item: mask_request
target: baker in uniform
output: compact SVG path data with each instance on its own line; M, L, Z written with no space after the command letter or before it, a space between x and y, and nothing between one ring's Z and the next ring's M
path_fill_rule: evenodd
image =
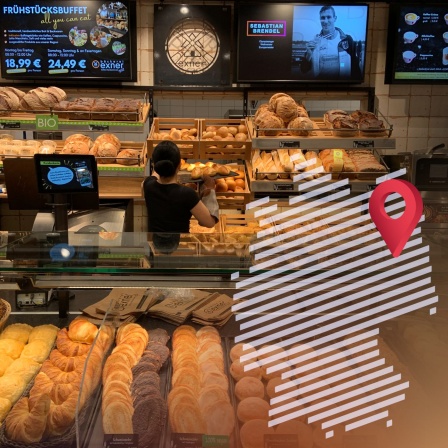
M329 5L324 5L319 11L322 30L313 40L308 42L305 56L301 64L302 73L311 73L315 79L361 79L360 60L356 44L351 36L345 33L339 28L334 25L337 19L333 6Z

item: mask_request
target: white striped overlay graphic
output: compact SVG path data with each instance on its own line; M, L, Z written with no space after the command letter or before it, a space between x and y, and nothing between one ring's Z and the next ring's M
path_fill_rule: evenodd
M299 185L299 195L290 198L286 212L271 204L269 196L247 204L247 210L256 208L254 215L265 228L257 233L256 241L249 246L254 262L249 271L250 275L240 279L238 271L232 275L238 291L234 296L233 310L240 325L240 333L234 342L245 343L245 349L255 347L257 351L249 351L240 358L247 370L262 366L268 375L281 373L281 380L270 403L270 426L301 417L308 423L318 424L328 439L343 427L346 432L383 419L386 426L392 426L391 411L393 405L403 401L409 385L388 361L387 349L380 335L380 324L419 309L428 308L428 314L435 314L438 299L430 277L429 248L422 243L419 225L414 231L400 256L394 258L370 218L368 204L371 192L351 196L347 179L331 183L331 174L322 176ZM400 195L392 194L386 200L386 210L391 217L400 217L405 205ZM377 184L404 174L401 170L377 179Z

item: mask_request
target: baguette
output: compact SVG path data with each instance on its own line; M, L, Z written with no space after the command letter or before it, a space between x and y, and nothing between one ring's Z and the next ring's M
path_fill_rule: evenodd
M291 161L289 153L287 149L278 149L277 151L281 166L282 166L283 171L288 172L292 172L294 167L292 162Z
M280 178L289 178L289 174L285 172L285 171L280 161L280 159L277 150L273 150L271 153L272 158L277 171Z
M261 157L263 161L265 172L267 173L266 176L269 180L276 180L278 177L277 169L273 160L271 154L265 151L261 151Z
M252 159L252 164L254 172L254 176L257 180L260 179L265 179L266 175L264 173L265 170L263 161L262 160L260 155L260 151L258 149L254 151ZM257 173L255 177L255 175L257 171L261 173Z

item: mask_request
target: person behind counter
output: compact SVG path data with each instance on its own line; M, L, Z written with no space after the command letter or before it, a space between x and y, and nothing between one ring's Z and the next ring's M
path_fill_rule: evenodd
M152 158L154 165L153 174L143 181L143 189L148 215L148 228L149 232L176 233L189 233L190 219L193 215L201 226L213 228L219 219L219 208L216 197L215 188L215 181L210 177L206 176L202 185L200 197L192 188L177 184L177 174L180 168L181 160L179 148L171 141L163 141L155 147Z
M302 71L305 73L310 72L315 78L326 79L357 79L361 77L360 62L360 58L353 38L335 25L337 18L334 7L330 5L325 5L320 9L319 16L320 14L321 31L313 40L308 42L305 57L301 63Z

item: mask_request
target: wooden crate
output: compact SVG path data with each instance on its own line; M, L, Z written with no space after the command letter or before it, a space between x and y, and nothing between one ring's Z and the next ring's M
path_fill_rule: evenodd
M201 135L199 143L199 157L203 159L239 160L249 160L252 146L251 136L250 137L246 119L201 119ZM235 143L222 141L206 140L202 139L203 134L209 126L213 126L217 128L225 126L225 127L234 126L236 127L243 124L247 130L247 140L242 143Z
M162 141L157 134L165 133L169 134L171 129L175 128L179 130L186 129L197 129L197 135L200 135L200 120L187 118L154 118L148 138L147 144L148 156L151 159L154 148ZM176 139L172 140L179 148L181 153L181 157L185 159L195 159L199 158L199 140L196 136L196 140L186 140Z
M244 192L235 192L231 191L223 192L216 192L218 203L221 209L227 209L244 210L247 203L252 202L252 194L249 188L249 184L246 171L244 165L236 164L230 164L226 166L228 166L233 170L237 169L244 172L244 176L245 186Z

